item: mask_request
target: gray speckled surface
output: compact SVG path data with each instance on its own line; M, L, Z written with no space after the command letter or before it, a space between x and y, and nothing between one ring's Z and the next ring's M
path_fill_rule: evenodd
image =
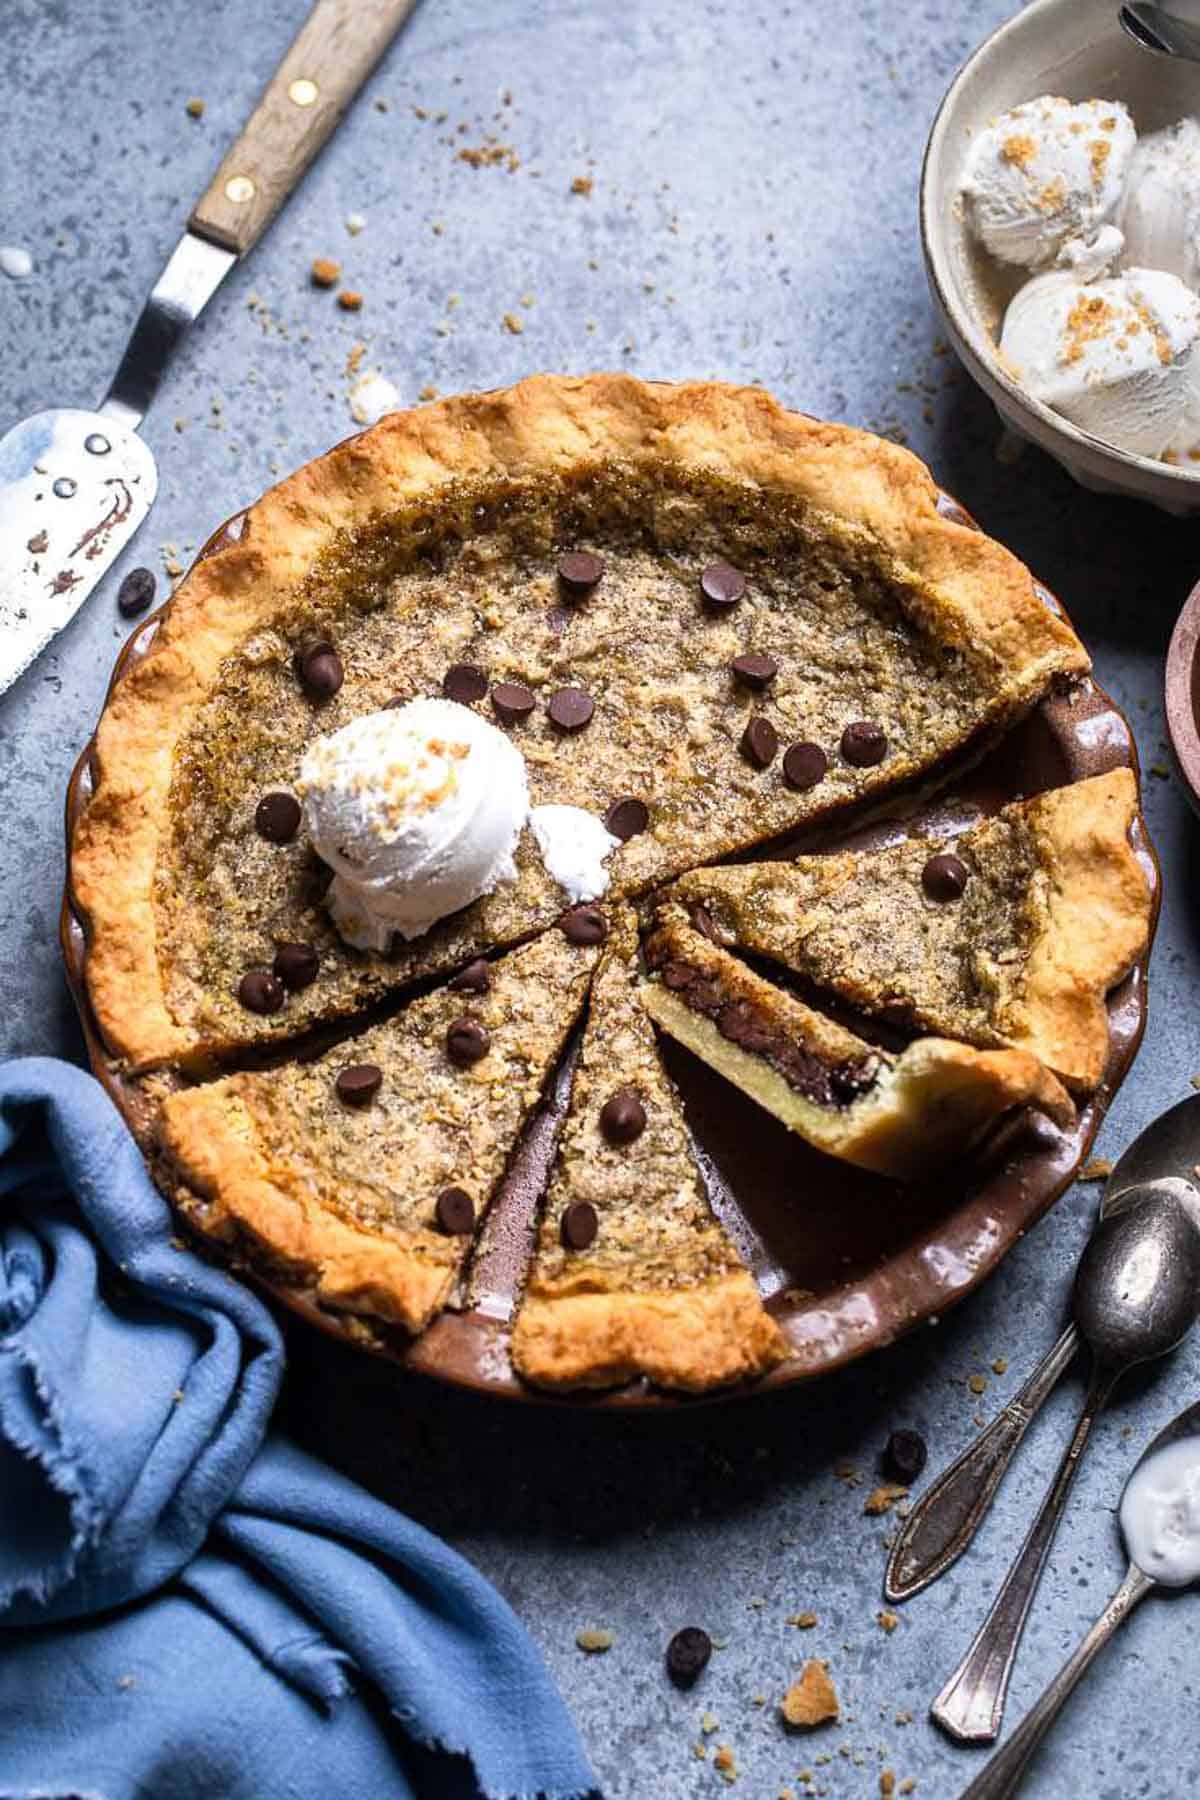
M905 433L947 486L1063 596L1095 653L1099 676L1130 713L1146 766L1165 768L1159 666L1171 623L1197 571L1200 529L1079 491L1037 454L1001 465L992 413L936 345L915 232L920 153L933 109L955 67L1010 3L717 4L427 0L301 192L192 335L147 426L163 475L158 508L124 566L196 545L225 514L350 429L345 358L357 339L403 394L498 384L532 369L624 366L649 375L758 378L803 409ZM771 1799L805 1766L831 1796L873 1796L885 1766L927 1795L955 1795L980 1764L925 1722L926 1704L969 1637L1050 1469L1081 1388L1070 1380L1034 1434L972 1556L885 1635L875 1623L885 1527L832 1471L844 1458L868 1474L893 1423L924 1429L937 1467L961 1448L1054 1336L1098 1190L1072 1191L978 1296L939 1326L821 1386L755 1402L640 1420L506 1408L387 1377L295 1333L290 1415L297 1431L472 1554L529 1622L576 1711L608 1795L674 1799L723 1791L711 1749L732 1745L742 1793ZM7 77L0 238L33 250L35 278L0 285L4 418L101 395L139 305L186 214L303 14L301 4L9 0L3 11ZM121 632L113 577L0 707L0 1041L7 1050L76 1054L78 1040L56 957L61 798L70 765L94 720ZM1095 1671L1032 1770L1030 1796L1183 1795L1200 1780L1189 1598L1146 1606ZM1165 1367L1123 1390L1084 1471L1034 1614L1013 1688L1012 1717L1022 1711L1117 1582L1122 1566L1111 1513L1134 1448L1200 1389L1200 1337ZM1197 834L1176 781L1149 774L1145 801L1167 876L1147 1042L1097 1146L1112 1155L1197 1072ZM774 1703L806 1654L829 1658L848 1713L843 1725L805 1740L784 1735ZM670 1689L659 1668L666 1637L691 1620L728 1640L690 1696ZM353 319L307 284L316 254L337 256L367 304ZM469 167L455 153L491 133L516 149L521 167ZM609 1654L586 1659L573 1643L584 1624L616 1631ZM692 1751L705 1709L720 1721L703 1762ZM784 1621L808 1607L821 1623L803 1634ZM207 100L201 122L184 114L189 95ZM357 210L369 223L352 239L343 220ZM569 192L576 175L595 178L590 197ZM988 1371L982 1401L963 1382Z

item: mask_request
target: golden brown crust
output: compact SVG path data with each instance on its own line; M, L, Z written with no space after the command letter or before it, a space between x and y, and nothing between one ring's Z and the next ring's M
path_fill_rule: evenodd
M874 1054L874 1083L846 1105L821 1105L797 1090L765 1053L733 1040L714 1019L695 1010L658 972L642 988L642 1002L656 1023L815 1147L842 1160L899 1179L911 1179L967 1150L990 1124L1015 1106L1033 1105L1064 1126L1074 1122L1074 1107L1062 1086L1032 1055L1020 1050L982 1051L938 1038L918 1039L897 1055ZM678 908L665 908L651 948L662 970L679 961L699 970L724 1002L749 1007L766 1027L826 1057L844 1056L849 1044L864 1064L872 1061L871 1047L763 978L689 927Z
M789 414L764 392L709 383L647 384L621 374L575 378L537 377L499 393L466 396L395 416L289 477L250 509L242 537L195 567L177 592L150 655L119 684L97 729L95 793L76 831L72 862L73 890L89 926L88 985L97 1020L115 1055L137 1065L188 1059L197 1053L195 1035L170 1012L159 962L153 886L176 745L212 687L223 660L247 635L278 618L322 552L338 535L455 481L507 473L562 472L605 459L697 466L800 499L864 531L926 588L924 603L947 638L986 645L996 657L1009 712L1033 703L1055 672L1086 670L1088 658L1068 626L1042 603L1024 566L993 540L942 515L929 472L908 452L865 433Z

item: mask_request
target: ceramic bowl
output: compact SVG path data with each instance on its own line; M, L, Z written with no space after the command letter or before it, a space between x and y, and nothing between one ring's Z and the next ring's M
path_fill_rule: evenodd
M974 134L998 113L1043 94L1121 100L1130 108L1140 135L1156 130L1189 113L1200 114L1200 66L1140 49L1119 26L1116 0L1035 0L978 47L953 82L934 120L922 171L920 205L922 244L932 293L955 351L1013 432L1047 450L1083 487L1145 500L1175 514L1200 513L1200 474L1115 448L1079 428L1024 392L999 364L994 336L1009 298L1027 274L1023 271L1001 272L976 246L965 224L960 197L962 170Z
M1200 815L1200 586L1199 582L1191 591L1174 628L1167 655L1165 674L1165 710L1169 736L1176 763L1194 809Z

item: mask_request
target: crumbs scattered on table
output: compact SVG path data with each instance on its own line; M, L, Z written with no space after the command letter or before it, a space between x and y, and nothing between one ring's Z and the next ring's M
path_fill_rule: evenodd
M310 275L313 285L323 289L332 288L341 276L341 264L333 258L317 257L311 264Z
M909 1491L907 1486L895 1483L885 1483L877 1487L868 1495L863 1505L863 1513L868 1516L879 1516L889 1512L896 1502L907 1497Z
M582 1629L576 1633L576 1643L578 1648L588 1654L600 1654L608 1651L615 1641L615 1633L606 1629Z
M191 118L198 120L203 117L206 103L203 98L193 97L186 102L185 111Z
M997 1376L1002 1376L1007 1373L1009 1365L1008 1360L1003 1357L997 1357L991 1364L993 1373Z
M508 312L503 315L502 325L510 334L519 335L524 331L524 322L516 313Z
M494 140L486 140L483 144L476 146L463 146L457 150L457 159L474 168L503 166L510 172L516 172L521 166L519 157L514 147Z
M799 1629L806 1630L814 1628L820 1622L817 1613L810 1610L805 1610L788 1616L784 1622Z
M980 1397L987 1389L987 1379L983 1374L978 1372L972 1374L968 1379L967 1386L972 1393Z
M730 1745L724 1744L718 1747L714 1755L714 1765L727 1783L732 1784L736 1781L738 1772L733 1750Z
M788 1689L780 1703L780 1712L787 1726L808 1730L839 1719L840 1711L837 1693L828 1671L827 1663L818 1659L810 1659L804 1665L799 1677Z
M366 343L357 340L352 346L347 356L346 367L346 375L351 376L356 375L359 369L366 351Z
M344 223L347 231L351 236L357 236L364 230L367 222L364 214L353 212L346 216Z
M1082 1181L1091 1181L1104 1180L1111 1174L1114 1165L1110 1159L1104 1158L1094 1158L1085 1164L1079 1173L1078 1179Z
M885 1609L877 1613L876 1618L879 1626L888 1635L894 1632L900 1623L900 1618L897 1613Z
M833 1474L836 1479L853 1488L863 1485L864 1477L854 1464L847 1461L842 1461L834 1465Z
M349 289L344 289L337 295L337 303L344 311L355 312L359 311L363 305L363 296L360 291Z
M573 178L570 188L571 194L588 197L592 194L594 185L594 178L586 175L580 175Z
M700 1725L701 1731L707 1736L715 1732L719 1727L719 1720L712 1712L708 1711L701 1715Z
M439 396L439 391L437 387L431 384L425 384L418 392L417 399L422 402L430 402L436 400Z

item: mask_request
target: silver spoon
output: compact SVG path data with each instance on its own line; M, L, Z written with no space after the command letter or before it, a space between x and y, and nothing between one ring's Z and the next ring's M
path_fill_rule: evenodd
M1073 1320L1021 1390L953 1465L926 1491L904 1525L889 1559L885 1582L885 1597L893 1604L910 1599L946 1572L969 1546L1028 1427L1081 1348L1080 1334ZM1126 1205L1137 1190L1167 1182L1186 1183L1190 1192L1200 1154L1200 1095L1193 1095L1153 1121L1124 1152L1105 1183L1099 1213L1101 1223Z
M1084 1405L1071 1440L1032 1527L971 1646L930 1708L935 1721L960 1742L991 1742L998 1734L1017 1648L1040 1576L1094 1423L1122 1373L1165 1354L1183 1339L1200 1310L1200 1194L1186 1182L1170 1178L1131 1191L1125 1203L1100 1222L1080 1260L1072 1296L1076 1327L1093 1353L1093 1368Z
M1118 9L1119 22L1128 35L1144 48L1160 54L1200 61L1200 23L1179 16L1154 0L1131 0Z
M1114 1631L1148 1593L1162 1584L1131 1559L1124 1580L1093 1626L1019 1726L962 1795L961 1800L1005 1800L1015 1792L1027 1764L1070 1694ZM1200 1438L1200 1403L1187 1409L1160 1433L1143 1453L1126 1485L1126 1494L1141 1468L1157 1453L1172 1444L1188 1438Z

